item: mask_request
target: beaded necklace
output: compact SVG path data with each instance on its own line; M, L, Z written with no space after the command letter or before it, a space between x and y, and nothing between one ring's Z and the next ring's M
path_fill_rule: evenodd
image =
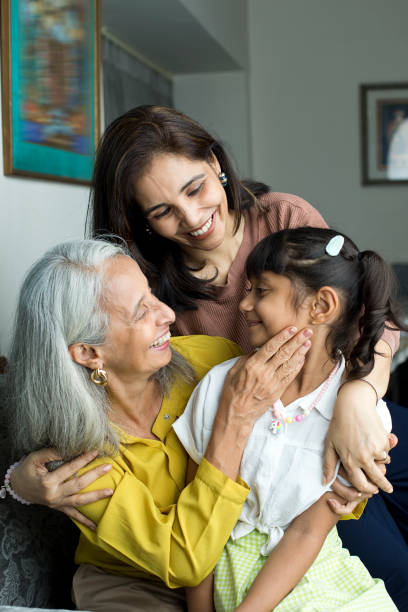
M330 385L330 384L338 370L340 366L340 362L337 363L324 383L319 393L311 403L306 407L301 407L302 414L298 414L293 417L287 416L286 418L278 406L282 404L279 402L275 402L272 407L272 411L274 418L271 423L270 428L273 434L277 434L281 429L283 424L296 424L307 418L313 409L319 404Z

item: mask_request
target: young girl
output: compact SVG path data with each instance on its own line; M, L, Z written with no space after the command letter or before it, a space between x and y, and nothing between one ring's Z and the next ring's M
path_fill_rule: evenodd
M242 458L240 476L252 487L242 512L214 572L214 602L216 611L314 611L340 610L376 612L396 610L381 580L374 580L357 557L352 557L342 546L335 527L338 517L332 509L342 503L323 481L322 461L325 438L338 391L345 377L363 379L373 368L375 345L388 322L401 329L405 328L394 311L392 276L383 260L372 251L359 252L353 241L328 229L299 228L279 232L265 238L253 250L247 262L247 273L251 283L250 293L242 301L240 307L245 314L252 346L257 347L290 323L298 328L313 325L312 345L303 368L284 394L255 424ZM186 410L174 425L177 434L195 463L199 463L205 451L225 379L233 370L235 359L216 366L207 374L193 393ZM199 586L188 592L189 609L193 612L213 610L213 589L211 575ZM379 400L376 407L387 431L391 431L391 419L385 403ZM377 390L366 380L375 395ZM253 401L263 401L257 394Z

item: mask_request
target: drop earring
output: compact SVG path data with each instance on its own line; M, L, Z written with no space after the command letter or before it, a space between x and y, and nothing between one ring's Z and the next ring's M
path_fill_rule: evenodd
M153 233L153 232L149 224L147 222L145 226L145 231L148 235L152 235Z
M91 373L90 377L92 381L95 385L104 387L107 386L108 382L107 372L103 369L99 368L95 368Z
M228 183L228 179L226 174L224 173L226 172L220 172L218 176L222 186L225 187L226 187L227 183Z

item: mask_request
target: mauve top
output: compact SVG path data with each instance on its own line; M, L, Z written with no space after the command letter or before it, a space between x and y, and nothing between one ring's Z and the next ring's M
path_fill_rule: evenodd
M249 283L245 271L245 262L250 252L259 241L271 233L285 229L289 229L303 226L322 227L328 227L319 212L303 199L297 196L284 193L270 192L258 198L261 205L260 210L254 206L243 212L245 223L243 240L229 271L226 284L221 286L215 286L215 298L207 300L196 300L197 310L191 310L177 313L176 320L172 330L174 335L204 334L212 336L221 336L234 341L241 346L244 352L249 352L251 348L248 339L248 329L244 315L240 312L238 307L240 302L245 296L249 287ZM397 350L399 343L399 332L393 332L385 330L382 338L389 344L393 353Z

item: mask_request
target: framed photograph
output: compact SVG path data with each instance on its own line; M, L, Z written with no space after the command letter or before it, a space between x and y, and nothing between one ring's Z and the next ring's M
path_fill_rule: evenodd
M360 86L360 94L362 173L362 181L363 185L382 184L399 184L408 183L408 83L388 83L386 84L369 84Z
M4 174L88 184L92 175L94 151L99 137L100 123L99 78L100 52L100 0L70 0L66 2L51 0L1 0L3 146L4 152Z

